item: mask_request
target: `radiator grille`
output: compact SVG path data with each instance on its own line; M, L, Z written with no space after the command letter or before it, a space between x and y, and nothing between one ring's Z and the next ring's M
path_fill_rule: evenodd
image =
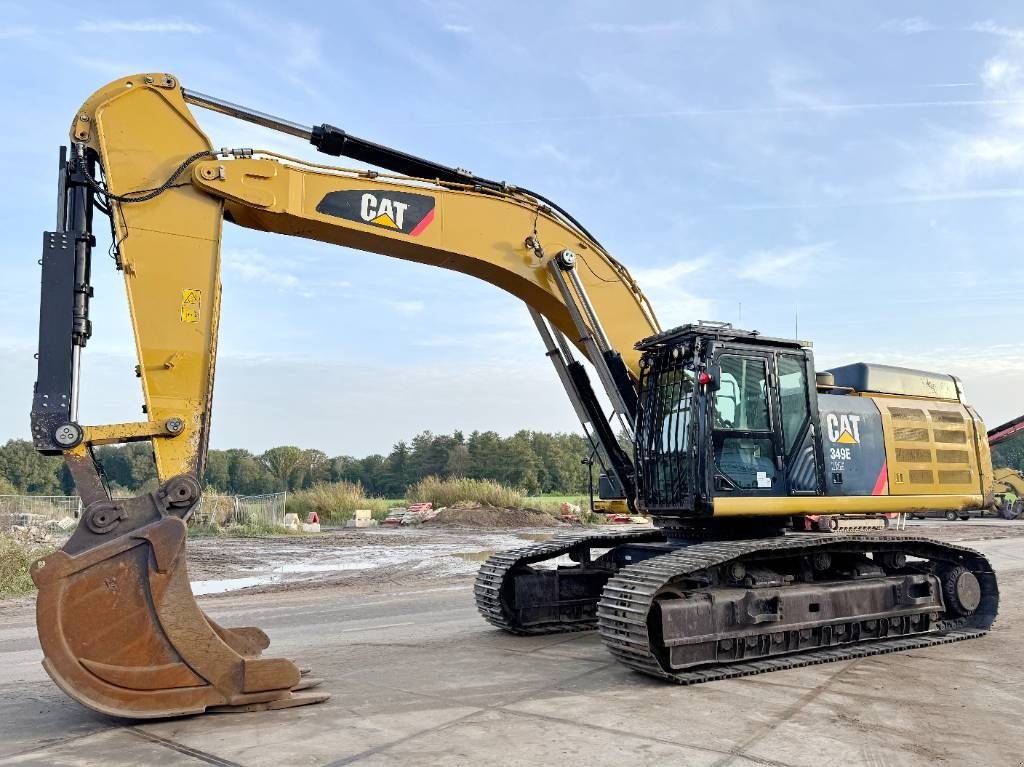
M969 453L965 450L938 449L936 453L937 462L942 463L954 463L965 464L969 463Z
M896 461L906 463L929 463L932 459L932 455L930 449L910 448L903 448L897 447L895 451Z
M939 472L939 482L942 484L970 484L972 481L972 473L968 470L945 470Z
M923 410L915 408L895 407L889 407L888 409L893 419L908 420L924 420L925 414Z
M909 479L911 484L934 484L934 476L932 470L918 470L917 469L909 471Z
M894 440L901 442L925 442L929 441L929 434L928 429L924 428L898 427L894 429Z
M930 410L929 413L933 421L943 423L963 423L964 419L963 415L957 411Z
M963 444L967 444L967 436L965 431L959 430L942 430L936 429L934 433L935 442Z

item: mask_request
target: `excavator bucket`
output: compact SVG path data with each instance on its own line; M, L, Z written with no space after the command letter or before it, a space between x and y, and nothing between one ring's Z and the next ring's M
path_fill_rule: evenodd
M191 592L185 559L186 523L176 516L167 516L80 551L59 550L35 563L31 574L38 588L37 627L47 672L67 694L99 713L133 719L168 717L212 711L246 711L283 708L321 702L328 695L298 692L316 685L291 660L260 657L270 640L259 628L223 628L203 613Z

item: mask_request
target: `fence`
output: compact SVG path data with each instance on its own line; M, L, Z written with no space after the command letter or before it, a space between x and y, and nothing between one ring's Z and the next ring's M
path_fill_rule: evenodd
M81 512L81 500L76 496L48 496L0 495L0 531L5 531L17 527L36 528L56 538L67 538L77 525L77 520Z
M76 496L52 496L0 495L0 531L7 531L17 527L34 528L55 539L66 539L74 530L82 510L81 500ZM249 496L234 496L205 493L193 516L196 522L208 524L237 525L283 526L287 496L286 492Z
M194 521L198 524L283 526L287 497L287 491L269 494L246 496L234 496L206 493L193 514Z

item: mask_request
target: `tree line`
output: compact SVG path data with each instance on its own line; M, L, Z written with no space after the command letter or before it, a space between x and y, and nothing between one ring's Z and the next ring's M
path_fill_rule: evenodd
M506 438L492 431L474 431L467 437L460 431L438 435L425 431L408 440L396 443L388 455L373 454L360 458L345 455L330 457L320 450L278 445L258 455L242 448L209 451L204 478L206 486L226 494L248 495L303 489L322 482L360 482L368 496L403 498L408 487L426 476L490 479L531 494L575 494L587 491L589 467L581 461L590 457L590 446L584 437L574 434L521 431ZM75 493L73 483L61 458L40 455L27 440L10 440L0 447L0 494L66 495ZM157 487L151 447L146 442L119 446L102 446L96 452L112 490L136 493ZM1009 467L1024 471L1024 435L992 448L995 467Z
M330 457L321 450L279 445L259 454L240 448L209 451L204 476L205 486L227 494L250 495L308 488L318 483L344 481L361 483L368 496L403 498L408 487L427 476L491 479L531 494L576 494L587 490L589 467L582 462L592 455L587 439L576 434L523 431L504 437L493 431L441 434L424 431L407 441L398 441L388 455L372 454L361 458L345 455ZM10 440L0 448L0 494L11 493L58 495L74 493L73 483L60 457L41 456L27 440ZM151 446L143 442L95 449L111 489L135 493L155 488L157 484Z

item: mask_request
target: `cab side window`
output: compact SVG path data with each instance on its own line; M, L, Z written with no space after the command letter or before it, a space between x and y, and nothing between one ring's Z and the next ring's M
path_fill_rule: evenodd
M803 358L790 355L779 355L778 360L779 388L782 428L786 455L790 455L804 429L809 418L808 392L805 366Z
M716 427L734 430L770 430L770 421L767 394L767 369L764 359L723 355L719 362L721 369L721 386L715 394Z
M773 488L777 478L771 429L767 382L768 370L766 360L761 357L743 357L732 355L722 355L719 360L721 372L721 385L714 398L714 443L715 461L719 470L739 489L758 489Z

